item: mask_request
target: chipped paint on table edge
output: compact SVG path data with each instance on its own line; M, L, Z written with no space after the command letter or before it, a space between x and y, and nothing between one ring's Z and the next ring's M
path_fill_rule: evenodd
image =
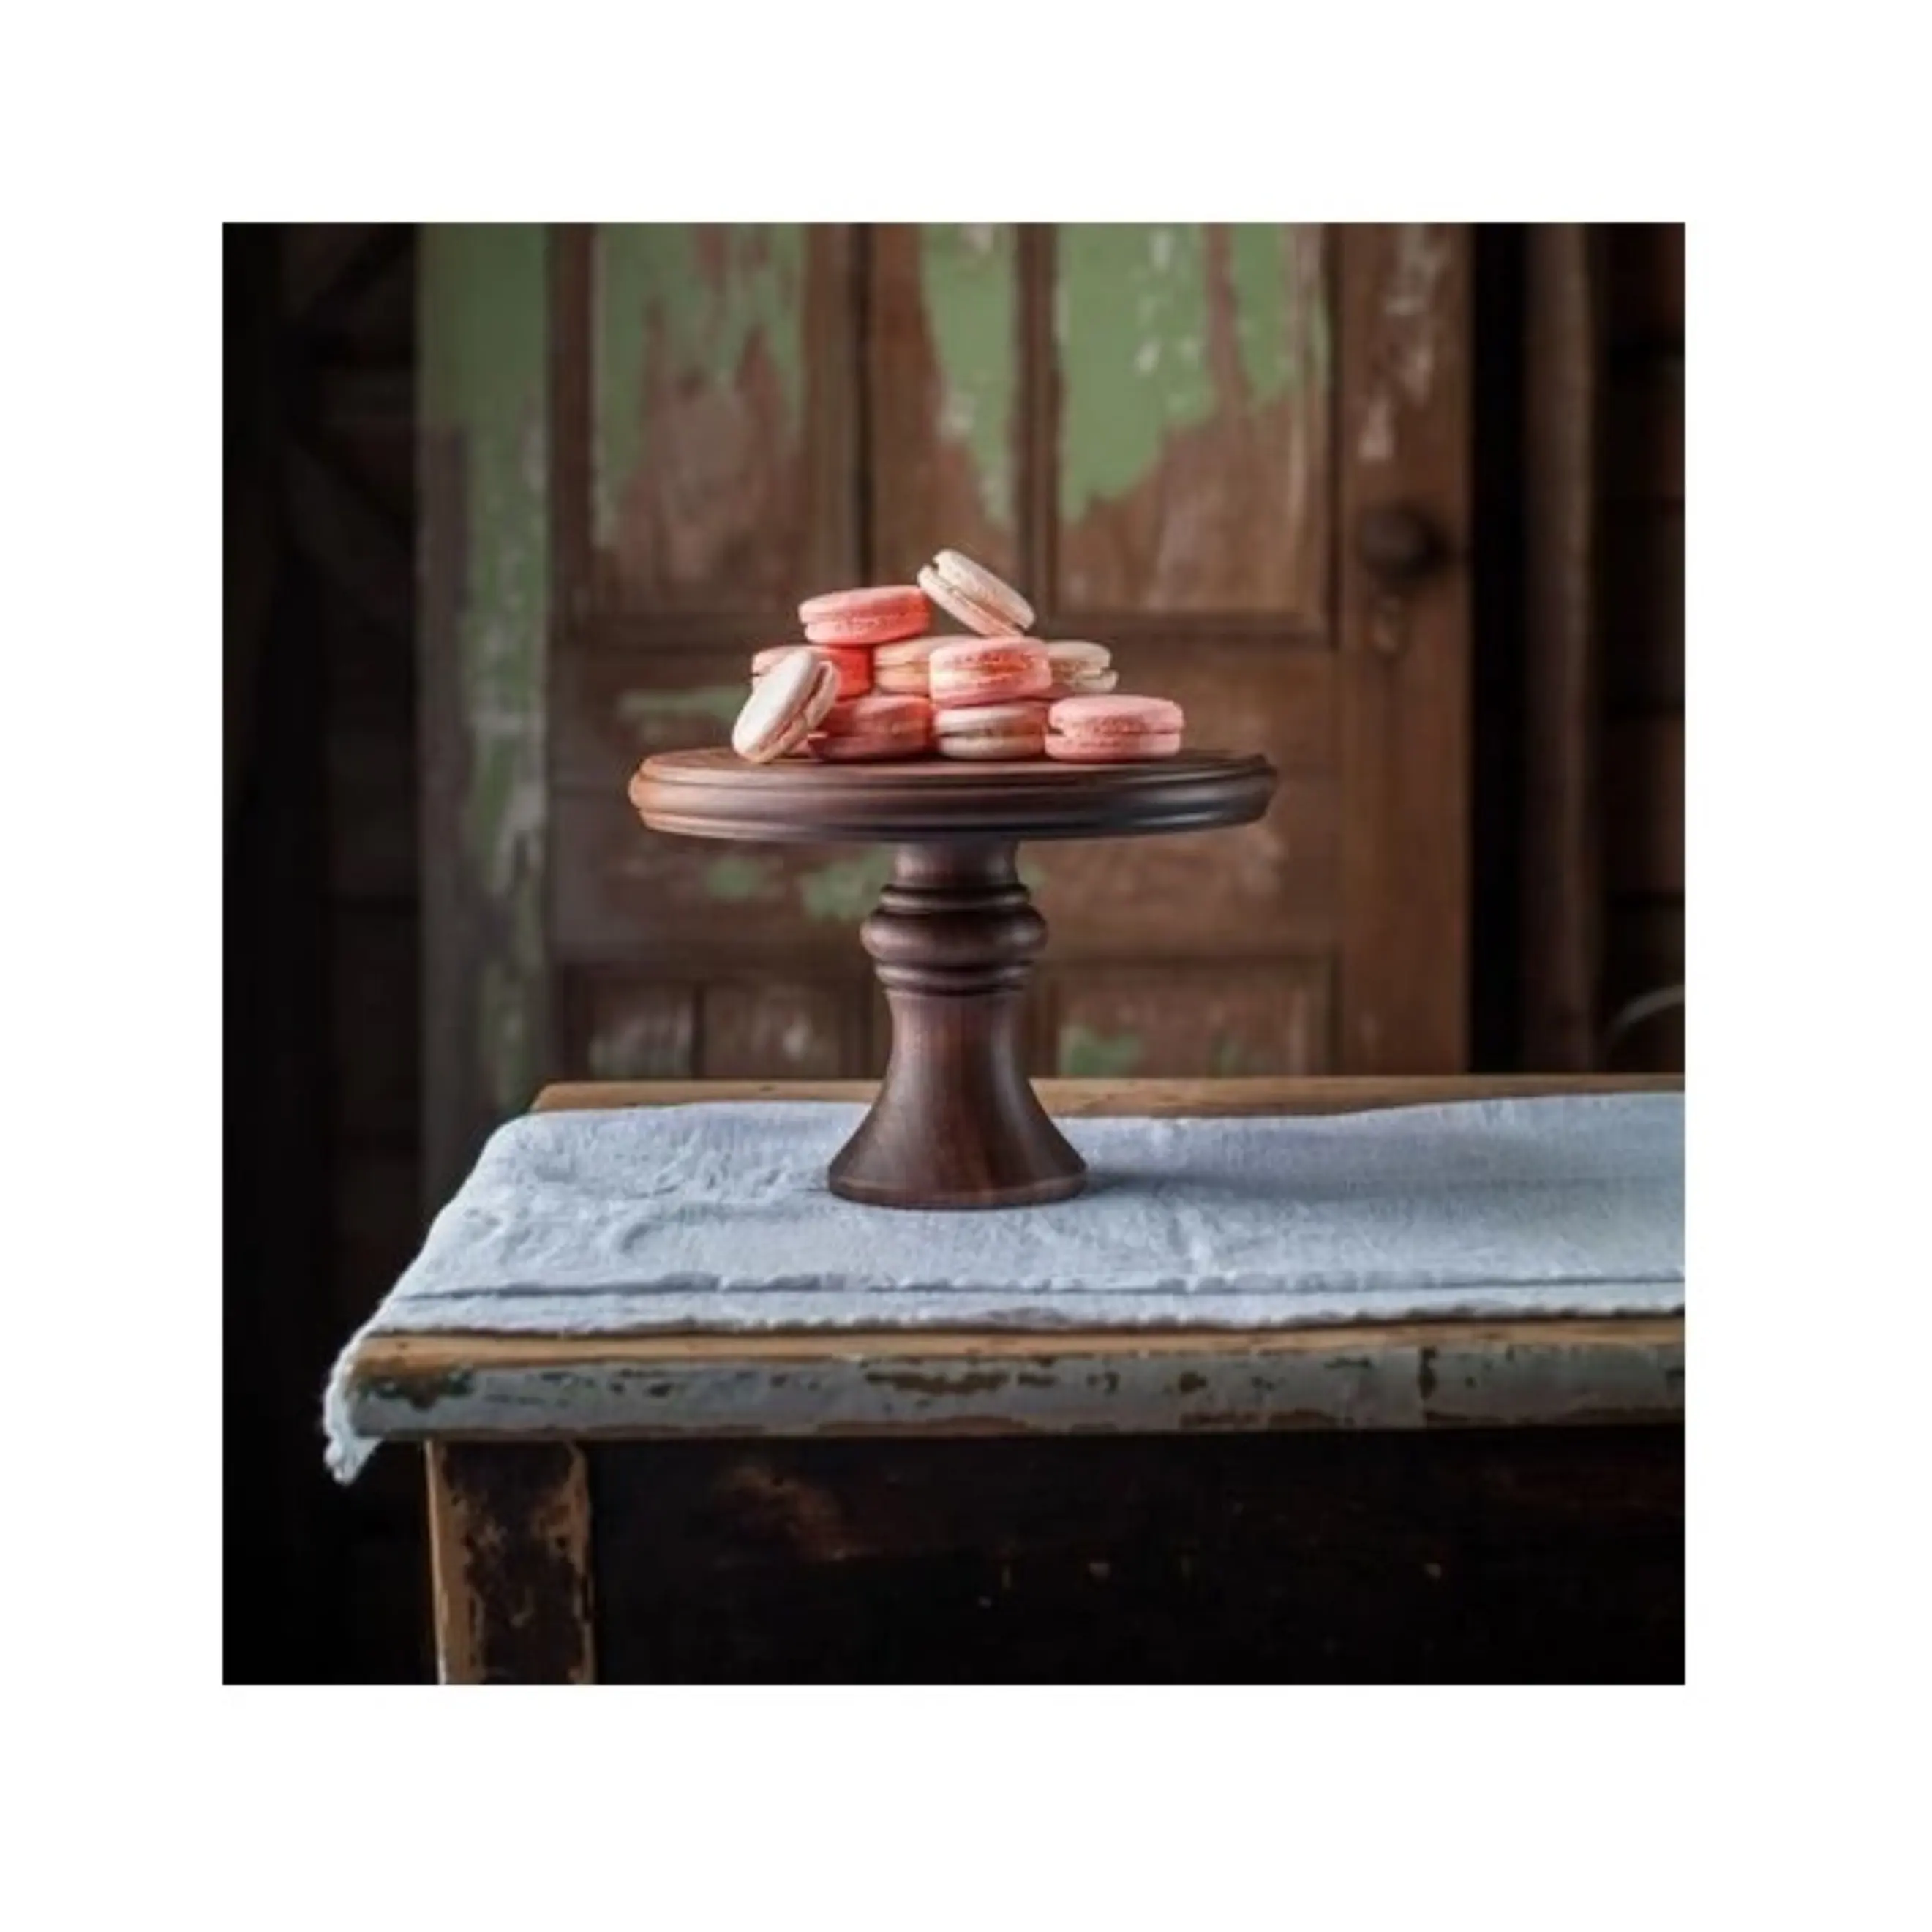
M346 1399L353 1427L370 1438L400 1441L474 1437L956 1436L1420 1428L1681 1421L1685 1353L1682 1318L1412 1324L1240 1334L1198 1330L1090 1336L879 1334L761 1338L680 1336L529 1339L463 1336L369 1337L352 1365Z

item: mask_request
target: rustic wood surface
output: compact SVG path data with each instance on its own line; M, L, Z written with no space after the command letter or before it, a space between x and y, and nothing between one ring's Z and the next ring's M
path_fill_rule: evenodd
M1598 483L1604 563L1599 584L1604 684L1604 956L1599 1022L1613 1066L1681 1069L1685 1050L1683 1008L1668 1010L1609 1042L1609 1024L1634 999L1684 983L1684 694L1686 525L1683 435L1685 334L1685 230L1681 224L1618 224L1596 231L1606 259L1607 314L1600 346L1606 428Z
M1014 583L1028 582L1030 572L1020 550L1020 235L1014 224L880 224L865 230L868 318L870 550L879 581L909 581L941 542L964 552Z
M553 618L550 517L553 268L546 230L530 224L426 225L421 244L420 813L423 926L424 1185L426 1202L439 1203L459 1183L493 1124L526 1106L531 1090L554 1071L549 954L544 928L550 848L545 753Z
M1538 224L1528 230L1525 468L1526 652L1524 734L1522 1059L1540 1070L1586 1070L1597 1064L1600 992L1603 862L1600 813L1602 720L1598 640L1600 404L1602 287L1597 248L1587 224Z
M1055 310L1052 459L1054 567L1039 587L1056 610L1198 615L1236 611L1325 628L1331 511L1329 449L1333 360L1326 260L1330 233L1318 226L1060 224L1050 238Z
M478 1334L453 1332L372 1335L357 1351L357 1379L366 1382L389 1375L426 1378L475 1368L584 1367L602 1364L699 1365L728 1362L819 1363L857 1358L884 1362L1034 1360L1130 1356L1178 1360L1228 1352L1326 1357L1344 1348L1370 1354L1464 1345L1504 1351L1540 1345L1610 1351L1680 1340L1682 1317L1568 1318L1504 1321L1402 1322L1288 1329L1172 1329L937 1331L882 1329L718 1334L686 1332L593 1336Z
M1469 236L1464 227L1414 224L1342 230L1338 308L1341 365L1337 484L1344 560L1340 586L1338 763L1342 800L1337 1066L1344 1072L1454 1072L1466 1064L1469 973L1468 938L1469 739ZM1366 567L1357 548L1365 518L1391 509L1421 518L1436 546L1434 564L1396 595Z
M898 1442L592 1444L588 1452L596 1511L598 1668L608 1682L1680 1682L1683 1674L1683 1436L1678 1428Z
M1016 1436L1008 1420L998 1440L915 1414L892 1442L737 1439L750 1418L694 1406L683 1427L616 1431L650 1441L431 1440L440 1654L451 1681L583 1680L592 1666L608 1682L1679 1682L1683 1672L1682 1321L1404 1324L1248 1336L1205 1334L381 1338L365 1346L358 1379L388 1382L432 1436L439 1390L533 1372L694 1392L744 1376L769 1394L787 1376L832 1402L857 1374L914 1406L979 1394L971 1379L1088 1383L1101 1407L1130 1425L1143 1394L1122 1385L1138 1366L1175 1392L1226 1402L1168 1433ZM1321 1112L1506 1093L1681 1090L1681 1079L1568 1078L1040 1083L1058 1112ZM1353 1360L1358 1396L1388 1366L1414 1394L1420 1429L1358 1401L1353 1414L1270 1409L1297 1373ZM550 1088L540 1107L678 1103L718 1094L722 1084L662 1082ZM1537 1386L1537 1364L1567 1366L1541 1384L1558 1428L1491 1428L1511 1375L1518 1399ZM739 1082L725 1093L860 1098L868 1084ZM594 1592L578 1560L595 1499ZM881 1435L878 1409L854 1432ZM548 1451L560 1461L494 1462Z
M1151 1116L1330 1113L1392 1106L1445 1104L1463 1100L1567 1094L1683 1091L1682 1074L1477 1076L1250 1077L1207 1079L1045 1078L1033 1083L1048 1113L1065 1116L1137 1114ZM664 1081L554 1083L538 1093L531 1111L687 1103L697 1101L758 1099L870 1100L878 1089L874 1081Z
M590 1682L594 1673L589 1493L584 1451L570 1443L434 1443L427 1452L430 1553L439 1676L444 1683Z
M1676 1421L1683 1415L1684 1350L1681 1318L1406 1323L1294 1330L845 1332L590 1337L412 1335L372 1336L359 1350L348 1397L357 1428L374 1439L399 1441L468 1436L932 1436L1522 1426Z

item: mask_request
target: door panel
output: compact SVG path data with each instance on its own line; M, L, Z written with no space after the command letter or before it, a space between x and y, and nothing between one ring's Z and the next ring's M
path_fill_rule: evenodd
M1037 844L1022 856L1053 937L1027 1025L1036 1070L1133 1061L1134 1072L1451 1071L1462 1064L1466 980L1468 248L1456 228L938 224L856 229L818 225L434 231L425 251L426 434L426 850L450 860L455 884L432 897L429 1010L449 1049L431 1058L432 1185L447 1186L464 1137L525 1100L535 1078L597 1073L864 1074L880 1066L886 1033L856 930L886 872L883 853L713 844L645 833L623 796L627 774L650 752L723 742L742 698L753 650L794 637L802 596L852 583L905 580L942 544L976 555L1026 590L1046 636L1090 636L1114 647L1124 686L1179 698L1197 745L1267 751L1282 775L1270 812L1254 827L1167 839ZM1433 572L1392 597L1357 554L1361 520L1393 506L1419 509L1438 541Z
M1073 224L1056 230L1052 293L1057 397L1054 572L1048 600L1061 610L1088 612L1238 612L1292 619L1312 632L1325 628L1328 542L1328 428L1331 402L1323 235L1319 228Z
M800 586L846 574L852 565L850 386L842 351L850 331L848 255L842 231L792 224L648 225L601 226L591 240L590 342L582 344L575 316L567 354L588 355L590 367L589 442L592 601L598 610L644 614L781 610L798 600Z
M1096 1077L1226 1076L1314 1073L1326 1066L1328 1029L1328 964L1322 959L1304 958L1243 968L1184 964L1154 972L1130 968L1072 974L1056 969L1047 979L1053 1046L1052 1071L1063 1076Z
M1022 382L1018 230L1012 224L880 226L869 238L872 567L876 581L910 581L938 547L956 548L1017 581L1028 574L1021 540Z

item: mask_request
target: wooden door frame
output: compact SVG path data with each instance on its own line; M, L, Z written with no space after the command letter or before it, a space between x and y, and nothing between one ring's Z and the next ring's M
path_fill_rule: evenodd
M1468 1052L1471 708L1470 568L1471 232L1467 225L1353 225L1338 228L1336 638L1339 672L1339 766L1342 802L1342 930L1337 952L1336 1070L1346 1074L1444 1073L1466 1070ZM1354 535L1364 512L1399 506L1415 508L1433 524L1441 548L1436 568L1391 610L1355 553ZM1446 794L1458 802L1446 815L1433 802Z

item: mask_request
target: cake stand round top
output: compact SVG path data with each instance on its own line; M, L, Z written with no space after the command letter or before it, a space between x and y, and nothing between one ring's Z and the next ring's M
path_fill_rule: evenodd
M990 842L1130 836L1239 825L1261 818L1273 794L1276 775L1266 758L1199 751L1145 762L1084 765L1039 759L1017 762L926 760L841 764L793 758L754 766L722 748L660 754L646 759L630 780L629 797L646 826L669 833L763 842L915 844L955 840Z

